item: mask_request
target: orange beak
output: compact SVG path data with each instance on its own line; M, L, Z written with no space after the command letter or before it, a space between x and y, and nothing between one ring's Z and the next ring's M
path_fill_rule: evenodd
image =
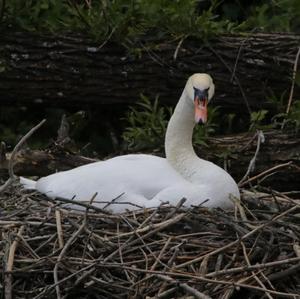
M203 124L207 122L207 99L202 99L201 101L197 95L194 101L195 117L195 122L198 123L203 123Z

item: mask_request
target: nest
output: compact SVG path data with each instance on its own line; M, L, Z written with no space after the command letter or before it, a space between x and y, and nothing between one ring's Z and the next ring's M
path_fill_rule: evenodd
M1 211L0 218L1 232L2 281L0 286L6 298L182 298L300 298L300 249L299 245L300 233L300 203L283 194L258 194L247 192L243 195L242 203L236 205L234 210L228 211L198 207L191 209L183 209L181 200L177 207L162 206L156 209L141 210L120 215L115 215L89 209L81 212L67 209L60 201L51 201L43 195L24 191L14 185L1 196Z

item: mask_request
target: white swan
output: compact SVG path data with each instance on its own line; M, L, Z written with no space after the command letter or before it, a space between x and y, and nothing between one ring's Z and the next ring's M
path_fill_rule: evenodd
M211 77L207 74L194 74L188 80L179 101L169 122L165 139L165 145L166 159L150 155L137 154L120 156L104 161L97 162L79 167L71 170L57 173L44 177L35 182L24 178L19 179L26 189L35 189L51 198L57 197L88 202L97 191L97 195L93 203L99 207L104 208L116 213L135 209L139 207L157 207L163 202L168 202L174 206L184 196L187 200L185 206L198 205L208 199L203 206L212 207L221 207L225 208L231 206L230 194L239 199L240 195L237 185L231 176L224 170L211 162L201 159L195 154L192 144L192 134L195 123L207 121L207 104L214 94L214 85Z

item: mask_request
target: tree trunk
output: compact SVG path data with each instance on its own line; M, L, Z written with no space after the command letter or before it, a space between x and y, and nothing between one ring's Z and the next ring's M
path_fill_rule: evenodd
M274 175L270 176L260 183L264 186L269 186L277 190L285 191L292 190L299 190L300 182L300 159L299 155L300 149L300 139L293 135L280 132L281 131L270 131L265 133L265 142L261 144L259 152L256 161L255 171L249 175L253 176L272 167L290 162L292 162L292 165L277 169ZM214 162L223 167L225 160L228 167L228 170L235 178L238 181L243 177L247 170L250 161L253 157L257 147L257 137L253 138L254 134L240 134L228 137L214 138L209 138L207 141L208 147L196 148L199 156ZM96 160L80 156L64 150L60 148L55 148L47 151L29 150L24 150L20 152L15 163L14 169L16 174L26 176L44 176L57 171L65 170L85 164L96 161ZM0 163L0 170L4 171L7 167L7 160ZM257 183L257 179L253 183Z
M0 94L1 104L42 104L57 107L67 107L121 103L132 103L139 98L140 93L152 96L160 95L161 102L175 104L180 95L187 76L195 72L207 72L213 75L216 85L215 104L225 106L232 112L248 113L247 104L254 109L265 107L271 109L272 105L265 100L266 96L274 94L278 97L285 93L286 100L290 88L293 65L300 41L300 35L282 34L271 34L227 35L212 39L209 45L200 40L188 38L183 40L170 41L152 40L138 43L128 48L119 44L108 43L103 46L85 36L72 34L63 36L37 35L28 32L12 33L1 32L0 45ZM294 97L300 97L300 90L296 87L294 93Z

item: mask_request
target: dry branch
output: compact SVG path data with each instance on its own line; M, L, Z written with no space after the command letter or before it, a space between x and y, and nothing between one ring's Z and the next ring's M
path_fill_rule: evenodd
M12 299L12 273L15 255L15 252L19 242L19 239L18 239L23 233L25 226L24 228L24 225L19 228L16 238L13 242L11 246L10 246L8 258L5 271L5 276L4 280L5 284L5 299Z
M84 298L93 293L97 293L98 298L165 298L170 295L179 298L188 294L198 298L248 298L252 296L275 298L300 298L300 260L296 244L300 238L299 220L300 200L289 198L288 195L274 192L267 194L246 192L240 208L235 211L224 211L199 207L187 210L181 205L174 207L161 206L157 209L130 212L120 215L112 215L90 210L84 212L72 211L58 205L53 206L53 202L41 195L10 186L5 193L0 194L1 204L0 227L3 238L0 244L0 254L4 253L5 248L10 248L10 266L5 267L0 275L11 278L14 286L11 293L14 298ZM17 230L19 234L11 246L6 236L14 234ZM60 249L61 230L65 240L69 240ZM57 210L61 216L59 220Z
M31 129L28 133L24 135L16 145L13 150L8 161L8 169L9 177L7 181L1 186L0 187L0 193L6 190L8 186L10 186L13 182L15 178L13 167L15 162L15 158L17 154L20 149L24 144L31 136L34 132L38 130L45 122L46 121L45 119Z

